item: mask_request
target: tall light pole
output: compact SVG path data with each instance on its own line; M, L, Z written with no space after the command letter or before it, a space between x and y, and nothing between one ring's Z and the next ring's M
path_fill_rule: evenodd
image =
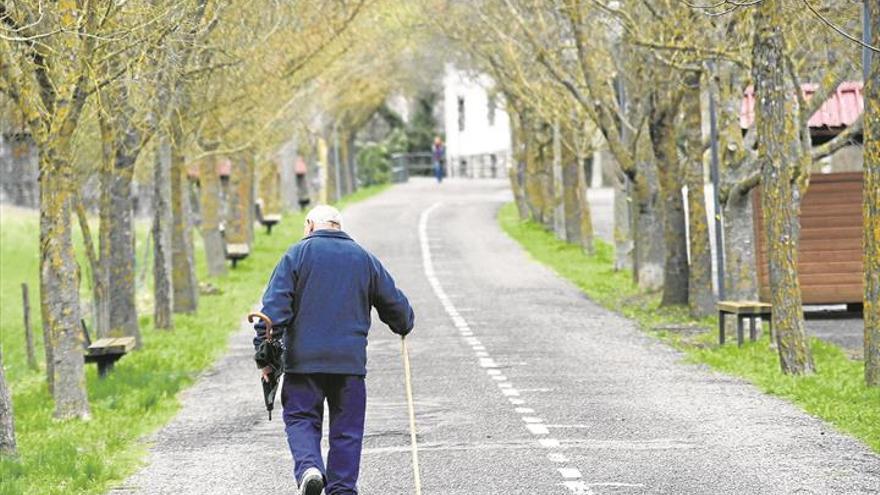
M720 203L720 183L717 114L714 86L711 79L715 76L715 62L709 62L708 66L709 70L708 99L710 126L710 149L711 159L710 174L713 187L714 220L717 274L718 300L725 300L724 273L724 249L722 231L722 211Z
M869 2L873 0L864 0L863 5L863 13L862 17L863 23L863 43L862 52L863 74L863 84L866 84L870 73L870 67L872 60L872 50L867 46L870 45L872 35Z

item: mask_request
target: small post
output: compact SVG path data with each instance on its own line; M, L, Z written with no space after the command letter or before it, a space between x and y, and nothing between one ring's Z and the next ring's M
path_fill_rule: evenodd
M33 336L31 328L30 315L29 292L27 283L22 283L23 311L24 328L25 334L27 359L28 367L32 370L37 370L38 366L35 355Z

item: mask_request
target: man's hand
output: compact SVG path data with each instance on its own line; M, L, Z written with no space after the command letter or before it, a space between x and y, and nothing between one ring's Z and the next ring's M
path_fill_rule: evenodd
M267 383L269 383L271 374L272 372L272 367L268 366L261 369L261 378Z

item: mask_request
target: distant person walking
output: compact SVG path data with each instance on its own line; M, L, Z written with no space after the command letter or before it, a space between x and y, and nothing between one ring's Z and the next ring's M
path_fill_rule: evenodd
M262 312L273 321L273 337L283 331L284 355L284 376L281 397L287 439L294 461L294 473L301 495L320 495L325 486L327 495L356 495L364 428L366 397L365 387L367 334L371 324L371 306L376 308L380 319L396 333L405 337L414 327L414 313L406 297L377 258L361 247L342 230L342 216L335 208L320 204L310 211L305 222L304 238L288 249L274 270L262 300ZM321 453L322 426L325 399L329 408L329 451L325 468ZM255 348L265 339L265 324L256 323ZM261 370L265 380L271 368Z
M438 183L442 183L443 178L445 174L444 166L445 158L445 146L442 140L439 136L436 135L432 149L432 159L433 171Z

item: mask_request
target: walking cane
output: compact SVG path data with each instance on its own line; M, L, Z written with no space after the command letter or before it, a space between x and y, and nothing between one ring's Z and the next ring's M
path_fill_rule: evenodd
M416 495L421 495L420 469L419 468L414 407L411 378L410 363L407 346L403 335L401 341L402 354L404 367L406 393L408 405L410 431L411 441L412 457L415 491Z

